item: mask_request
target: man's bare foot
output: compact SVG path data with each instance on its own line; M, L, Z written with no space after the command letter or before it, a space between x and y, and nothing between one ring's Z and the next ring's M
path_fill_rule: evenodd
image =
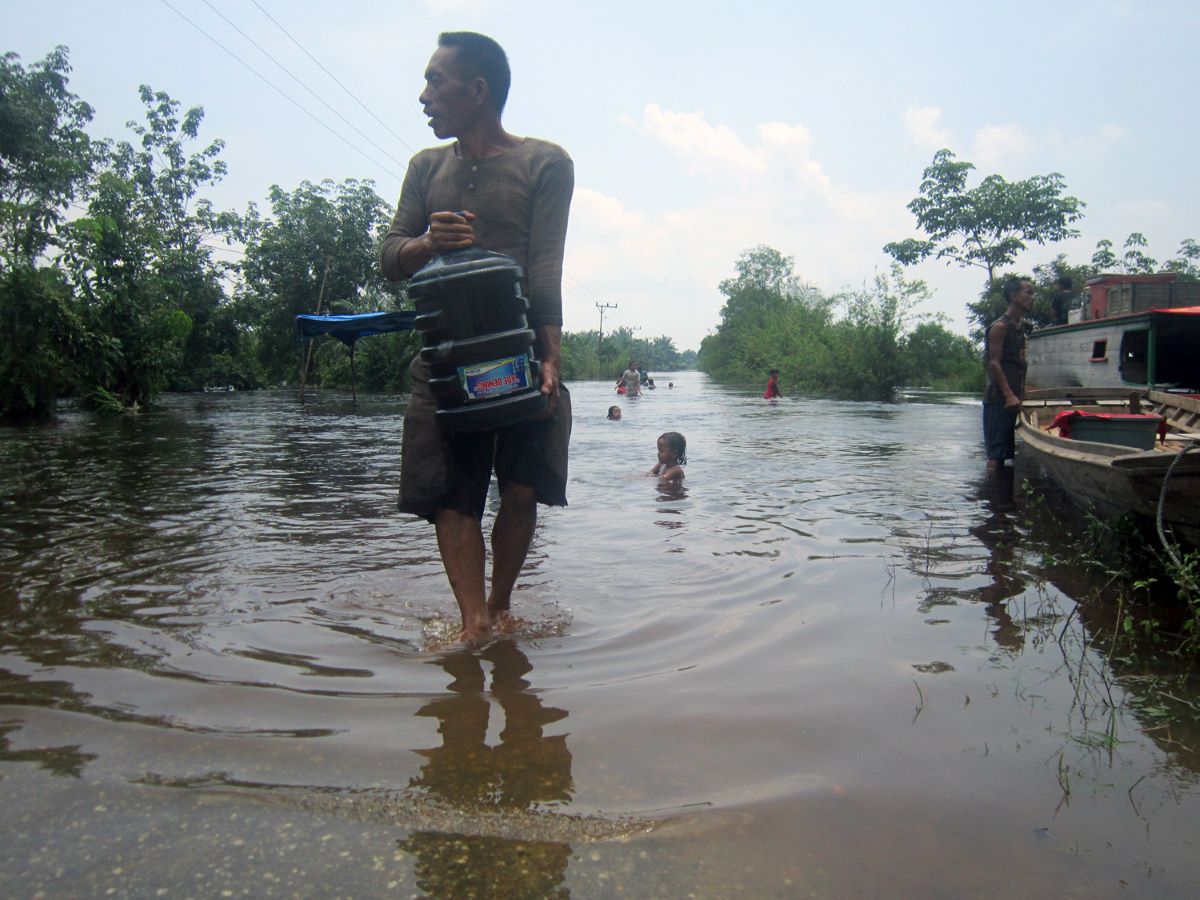
M491 640L493 636L491 625L486 624L481 625L475 625L470 627L464 626L460 632L457 640L469 649L478 649Z
M513 616L508 609L496 612L492 614L492 625L493 631L499 634L510 634L515 633L522 621Z

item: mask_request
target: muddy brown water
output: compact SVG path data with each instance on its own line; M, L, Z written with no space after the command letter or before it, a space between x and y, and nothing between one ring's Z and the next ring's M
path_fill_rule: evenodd
M1200 797L1195 722L1146 713L1163 702L1146 673L1110 666L1075 602L1083 589L1058 576L1027 526L1021 490L983 474L977 402L965 397L920 397L897 405L765 400L678 372L641 398L617 398L606 383L577 383L569 508L544 511L514 603L521 628L477 654L447 649L458 621L429 526L393 512L403 398L316 393L303 406L289 393L169 396L159 408L115 421L66 410L54 424L0 430L0 797L5 807L0 882L4 896L576 896L1195 896L1200 887ZM664 488L642 474L655 462L655 437L670 429L687 435L689 463L683 487ZM623 405L622 422L604 419L611 402ZM1015 481L1041 477L1022 462Z

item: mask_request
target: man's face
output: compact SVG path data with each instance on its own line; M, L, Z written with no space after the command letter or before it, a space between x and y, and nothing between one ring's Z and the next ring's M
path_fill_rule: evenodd
M474 96L474 79L467 81L462 78L456 61L457 49L453 47L439 47L432 56L425 72L425 87L419 97L419 101L430 120L429 125L439 140L459 136L477 119L481 109Z
M1014 298L1014 299L1025 312L1029 312L1032 308L1034 304L1034 287L1031 281L1022 281L1019 289Z

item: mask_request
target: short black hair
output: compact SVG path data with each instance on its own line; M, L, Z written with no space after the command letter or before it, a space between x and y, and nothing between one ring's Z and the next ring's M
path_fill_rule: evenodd
M675 456L679 465L686 465L687 461L686 456L686 439L680 432L667 432L659 436L658 440L666 442L671 451Z
M1020 290L1023 283L1031 280L1026 278L1012 277L1005 282L1002 289L1002 293L1003 299L1007 302L1011 302L1015 296Z
M511 72L505 52L495 39L473 32L442 32L438 38L438 46L443 47L452 47L456 49L456 61L461 67L461 74L466 78L482 77L488 85L498 113L503 111L511 84Z

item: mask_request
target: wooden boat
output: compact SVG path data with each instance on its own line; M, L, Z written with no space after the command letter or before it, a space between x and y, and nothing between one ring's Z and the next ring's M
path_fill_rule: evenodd
M1156 522L1160 513L1164 529L1182 544L1200 548L1200 395L1096 388L1029 390L1018 419L1018 432L1026 449L1077 505L1102 517L1128 513ZM1064 437L1059 431L1064 419L1076 422L1072 437ZM1085 431L1077 426L1085 422L1091 427Z

